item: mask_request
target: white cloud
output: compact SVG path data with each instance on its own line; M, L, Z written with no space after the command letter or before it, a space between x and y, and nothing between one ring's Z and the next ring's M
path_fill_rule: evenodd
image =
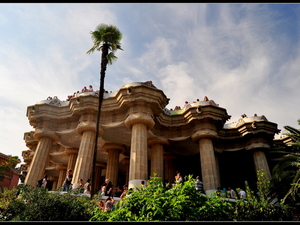
M249 115L256 113L265 115L270 121L278 123L279 127L290 125L297 128L300 108L298 99L300 95L299 82L300 49L299 35L294 27L299 27L299 5L285 5L284 9L275 4L214 4L156 3L152 4L114 3L82 3L76 4L46 3L32 4L7 3L0 5L0 28L3 32L0 41L0 78L2 85L0 96L0 115L2 127L0 134L3 140L0 144L0 151L6 154L21 155L21 151L26 149L23 133L31 130L26 115L27 106L32 105L48 96L56 95L63 100L70 94L90 84L99 88L100 58L99 51L87 56L86 51L92 47L90 32L100 23L115 24L123 34L122 45L124 51L117 51L118 60L112 65L108 66L105 81L105 89L116 92L123 84L139 81L152 80L155 86L163 90L170 101L168 107L183 106L184 100L193 101L206 95L228 111L232 118L230 122L238 119L242 113Z

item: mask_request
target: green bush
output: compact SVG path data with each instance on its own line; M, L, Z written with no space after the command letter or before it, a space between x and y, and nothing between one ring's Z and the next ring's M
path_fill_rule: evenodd
M127 196L119 202L115 203L114 209L103 213L97 203L101 197L101 194L95 195L92 200L86 196L78 196L77 189L61 195L57 192L49 192L43 188L35 188L29 185L19 185L17 188L0 193L0 221L287 221L292 220L291 211L286 205L279 201L274 204L274 200L269 195L269 181L266 181L263 172L258 171L258 176L257 187L260 193L260 198L257 198L246 182L246 188L247 198L244 200L237 197L234 201L218 196L214 193L208 196L200 193L194 188L195 180L190 176L185 178L186 181L173 187L164 184L159 177L152 177L145 189L140 186L136 186L134 190L129 190Z
M194 187L195 179L188 175L183 184L179 184L174 187L165 186L158 177L151 177L150 182L144 190L137 186L136 190L116 204L114 210L107 212L103 212L97 208L94 210L93 215L90 221L276 221L291 220L287 206L283 204L272 204L273 200L268 195L268 190L269 182L265 180L263 172L258 171L258 188L262 197L258 199L250 189L246 182L247 200L236 198L235 201L231 201L226 198L220 197L213 193L208 196L203 195L196 191Z
M150 181L146 188L142 189L138 186L136 186L136 190L131 192L131 195L126 197L116 204L113 211L109 212L103 212L96 208L90 221L199 221L210 220L227 219L231 218L228 209L231 205L229 202L221 201L219 197L209 198L207 196L203 195L194 188L195 180L190 175L184 183L178 184L176 186L172 187L164 185L158 177L151 177Z
M270 181L266 180L265 174L263 170L257 170L257 188L260 194L259 199L255 194L249 187L248 183L245 182L247 197L245 200L237 197L234 204L235 205L234 216L234 220L241 221L278 221L291 220L291 217L288 205L286 205L275 199L270 195ZM239 190L237 188L237 193Z
M19 185L14 193L19 197L11 198L8 205L2 204L5 208L3 208L0 217L0 221L89 221L92 212L96 206L94 201L90 201L87 196L74 196L71 192L61 195L57 192L50 192L43 188L35 188L29 185ZM1 196L1 202L5 201L5 197L9 194L6 193Z

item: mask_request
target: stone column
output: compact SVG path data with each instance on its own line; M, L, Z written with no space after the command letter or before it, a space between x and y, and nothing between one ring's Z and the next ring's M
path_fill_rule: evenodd
M103 183L100 183L101 176L102 172L102 168L106 167L104 166L106 165L102 164L97 163L96 165L95 176L95 189L99 190L97 191L101 190L101 184ZM95 194L97 193L96 191Z
M164 160L165 176L165 180L168 180L169 183L173 183L175 179L175 169L174 158L176 158L169 153L165 153L164 156Z
M56 186L57 189L62 187L64 180L65 180L67 168L62 164L58 164L56 167L56 171L57 170L59 171L59 175L58 180Z
M219 159L219 155L217 154L215 154L216 163L217 173L217 181L220 181L220 174ZM220 183L221 185L221 182Z
M105 143L102 148L102 149L108 153L107 165L106 170L106 179L109 179L112 183L115 188L117 185L118 177L118 173L119 155L120 153L125 151L125 149L123 145L116 144L112 143Z
M263 151L265 149L270 149L270 145L265 142L263 141L265 140L253 139L252 142L249 143L245 149L248 151L249 150L253 151L253 158L256 171L258 170L262 170L263 169L267 180L269 180L271 179L271 175L270 171L265 154Z
M256 171L259 170L263 170L265 174L267 180L271 180L271 175L267 161L265 154L263 151L261 151L257 150L253 152L253 155L254 163Z
M58 177L51 177L48 179L52 182L52 186L51 191L55 191L57 186Z
M72 169L74 171L75 166L77 158L78 153L78 149L72 148L66 148L64 153L68 155L69 156L68 161L67 170L70 169Z
M192 136L193 141L199 141L199 146L201 166L203 183L206 194L210 194L210 193L215 191L218 189L216 188L220 186L220 180L218 174L219 174L217 166L212 139L218 138L217 137L217 133L214 124L207 122L202 122L201 124L197 124L196 126L196 130Z
M147 142L147 131L153 128L154 122L152 117L152 113L151 109L145 106L141 105L135 105L130 108L130 112L125 121L126 127L132 130L131 144L130 157L129 182L128 188L134 188L135 186L140 184L142 180L147 181L148 179L148 165Z
M126 157L120 162L125 165L126 171L126 177L125 184L129 185L128 184L129 180L129 168L130 158L128 157Z
M169 144L167 139L160 138L156 137L151 137L153 138L148 139L148 145L150 146L151 150L151 162L150 160L151 167L150 172L150 176L154 176L155 173L156 175L156 177L161 177L161 178L163 182L165 178L164 175L164 161L163 157L164 153L163 145L167 145Z
M33 186L36 187L36 181L44 177L45 170L47 159L49 155L50 150L53 143L58 141L58 138L53 131L45 130L47 129L37 129L33 137L39 141L36 150L29 168L29 170L25 179L25 184L28 184Z
M82 137L80 144L79 150L73 173L73 183L78 182L78 179L82 178L84 180L88 179L86 178L91 178L91 174L92 170L94 153L95 135L96 123L96 115L94 114L83 114L80 119L76 130Z

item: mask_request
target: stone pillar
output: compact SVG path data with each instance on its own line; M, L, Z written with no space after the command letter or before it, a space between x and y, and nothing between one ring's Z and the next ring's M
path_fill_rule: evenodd
M150 154L151 152L151 159L150 164L151 167L150 172L150 176L154 176L155 172L156 173L156 177L161 177L163 182L165 178L164 175L164 161L163 157L164 153L163 145L167 145L169 144L167 139L160 138L156 137L151 137L153 138L148 139L148 145L149 145L151 149Z
M130 158L129 157L125 157L121 162L122 163L125 165L126 171L126 177L125 184L129 185L128 184L129 180L129 168Z
M75 166L77 158L78 153L78 149L72 148L66 148L65 152L63 152L69 156L68 161L67 170L70 169L72 169L74 171Z
M200 160L201 162L202 177L204 188L206 194L210 194L212 192L216 191L220 184L219 174L217 166L212 139L218 138L217 137L217 133L214 124L207 122L203 122L201 123L196 125L196 130L192 136L193 141L199 141Z
M152 113L151 109L143 105L135 105L130 108L130 112L125 121L126 127L132 130L131 144L130 157L129 182L128 188L134 188L135 186L140 184L142 180L147 181L148 179L148 165L147 142L147 131L153 128L154 124L154 121L152 117Z
M57 168L55 169L59 171L59 175L58 180L56 185L56 189L61 188L65 179L66 175L67 168L62 164L59 164L55 167Z
M80 119L76 130L82 137L77 158L73 172L73 183L78 182L78 179L82 178L84 180L88 179L86 178L91 178L91 174L92 170L94 154L95 135L96 123L96 115L94 114L83 114Z
M101 190L101 184L103 183L100 183L101 176L102 172L102 168L103 168L106 166L102 164L96 164L95 175L95 189L99 190L97 191ZM97 194L97 192L94 193Z
M267 180L271 180L271 175L267 161L266 157L264 152L259 150L257 150L253 152L253 155L254 163L256 171L259 170L263 170L265 174Z
M219 155L217 154L215 154L216 165L217 171L217 181L218 181L222 180L220 178L220 174L219 159ZM220 183L221 185L221 182Z
M52 182L52 186L51 191L55 191L57 186L58 177L51 177L48 179Z
M270 149L270 145L265 142L264 140L254 139L249 143L245 149L248 151L249 150L253 151L253 158L256 171L258 170L262 170L263 169L267 180L269 180L271 179L271 175L270 171L266 158L265 154L263 151L263 149Z
M165 180L168 180L169 183L173 183L175 179L175 169L174 158L176 158L169 153L165 153L164 156L164 164L165 174L164 172L165 176Z
M39 141L34 155L28 171L27 175L25 179L25 184L28 184L33 186L36 187L36 181L44 177L45 169L48 156L49 158L49 154L52 144L57 141L58 141L58 138L53 131L45 130L47 129L37 129L33 137Z
M117 185L118 177L118 173L119 155L120 153L125 151L125 149L123 145L116 144L112 143L105 143L102 148L102 149L108 153L107 163L106 172L106 179L109 179L112 183L115 188Z

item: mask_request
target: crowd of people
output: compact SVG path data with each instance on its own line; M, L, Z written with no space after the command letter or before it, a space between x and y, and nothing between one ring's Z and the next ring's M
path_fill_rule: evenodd
M218 196L228 198L234 199L237 198L241 199L245 199L247 198L247 194L246 191L241 188L234 189L229 186L227 189L224 187L218 187L216 192ZM256 190L254 194L258 199L260 196L260 194L258 190Z
M92 84L91 86L90 84L88 89L86 86L83 87L81 91L77 91L72 94L73 95L68 95L66 101L70 101L70 99L77 97L78 97L79 94L87 92L95 92L93 93L97 96L99 95L98 91L94 91ZM58 98L59 97L55 96L52 98L50 95L49 97L48 95L47 100L58 99ZM104 93L112 93L112 91L108 92L108 91L104 89Z
M100 199L98 204L104 213L110 210L113 210L115 202L115 197L123 199L128 195L128 185L126 184L121 188L118 186L115 187L109 179L105 179L104 183L101 185L101 189L99 191L101 195L106 197L106 199ZM89 180L88 178L84 184L83 179L78 179L78 181L74 183L72 182L73 176L73 172L70 168L67 173L62 186L62 190L67 192L71 190L79 190L79 193L91 194L91 189L92 187L90 178ZM227 189L223 187L218 187L216 192L217 196L234 199L237 197L241 199L246 199L247 196L246 193L243 189L239 188L235 190L229 186ZM182 174L177 170L175 174L174 181L170 184L165 179L165 185L172 187L184 182ZM203 182L200 180L200 176L196 176L194 188L202 194L205 194ZM40 187L47 188L48 178L47 174L42 178L42 183ZM140 184L140 190L145 189L148 183L147 184L143 179ZM259 193L260 192L256 191L256 195L259 199ZM98 191L96 189L96 194Z
M192 102L186 101L185 101L183 106L181 109L181 106L175 106L174 110L172 107L170 110L171 111L176 110L174 111L184 109L186 110L192 106L191 104L194 103L200 103L200 101L198 98L197 100ZM212 105L218 106L220 106L213 101L214 100L209 100L207 96L204 96L203 101L207 102Z

